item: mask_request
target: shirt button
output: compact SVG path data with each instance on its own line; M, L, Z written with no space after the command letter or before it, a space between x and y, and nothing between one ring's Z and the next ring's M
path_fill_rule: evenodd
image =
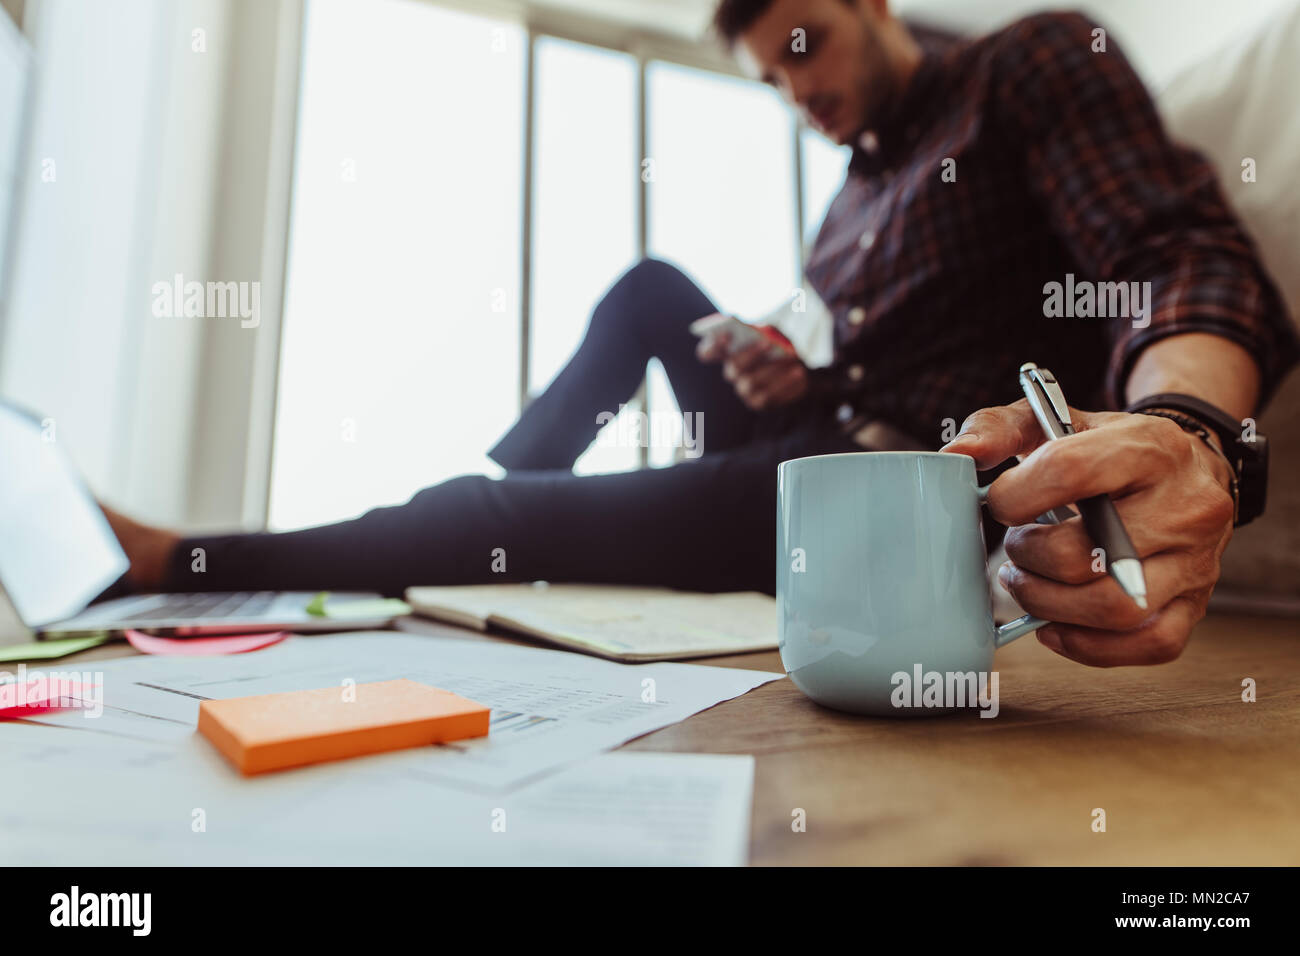
M861 235L858 244L861 250L869 250L874 243L876 238L874 232L868 230Z
M859 146L866 152L870 154L876 153L879 147L879 142L875 132L868 131L863 133L859 140Z
M847 319L854 326L860 325L865 321L866 315L865 309L861 307L854 307L848 311Z
M839 406L836 411L836 417L839 422L847 424L854 416L854 410L851 404L846 403Z
M847 370L847 375L850 380L854 382L860 381L864 375L864 368L860 365L852 365Z

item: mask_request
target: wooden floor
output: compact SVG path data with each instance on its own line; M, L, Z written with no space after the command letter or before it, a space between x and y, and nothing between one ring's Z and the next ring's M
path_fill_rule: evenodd
M866 718L835 713L810 702L787 680L778 681L626 745L636 750L753 754L757 757L751 852L753 864L1014 864L1227 865L1300 863L1300 620L1213 615L1201 623L1180 660L1153 668L1093 669L1074 664L1027 638L998 652L1000 712L997 717ZM773 652L697 662L782 672L779 656ZM408 618L401 629L488 640L508 640ZM79 661L134 653L116 643L67 660ZM1256 680L1257 703L1241 701L1243 678ZM1095 808L1106 813L1106 832L1092 831ZM792 830L795 809L804 811L806 832Z
M1176 662L1152 668L1093 669L1066 660L1028 638L998 651L1000 714L992 719L966 715L916 719L854 717L826 710L808 700L788 681L777 682L632 743L634 749L751 753L757 756L751 861L755 864L1099 865L1300 864L1300 621L1233 616L1208 618L1200 624L1186 653ZM709 661L780 671L774 653ZM1242 679L1255 679L1257 703L1242 702ZM791 830L795 807L806 812L806 833ZM1092 831L1095 808L1105 809L1106 832Z

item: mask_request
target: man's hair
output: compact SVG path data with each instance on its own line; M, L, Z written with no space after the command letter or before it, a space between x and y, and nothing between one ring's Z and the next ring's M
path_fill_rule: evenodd
M712 22L712 27L717 36L730 48L734 47L737 40L772 4L773 0L721 0L716 8Z
M763 15L772 4L774 0L720 0L715 11L712 21L712 30L728 49L733 49L739 37ZM850 6L855 0L841 0Z

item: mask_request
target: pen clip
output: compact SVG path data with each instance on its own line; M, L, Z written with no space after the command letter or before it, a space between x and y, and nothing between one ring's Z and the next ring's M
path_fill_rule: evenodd
M1020 370L1023 385L1035 387L1045 399L1063 430L1071 435L1074 431L1064 395L1054 375L1049 370L1027 362Z

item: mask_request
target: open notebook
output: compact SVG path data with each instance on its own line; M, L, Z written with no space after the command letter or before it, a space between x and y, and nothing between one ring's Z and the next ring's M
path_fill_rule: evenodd
M449 587L414 587L407 590L405 598L417 614L484 631L491 625L573 649L621 661L648 661L680 659L768 650L776 647L776 601L758 592L707 594L652 588L599 585L527 583Z

